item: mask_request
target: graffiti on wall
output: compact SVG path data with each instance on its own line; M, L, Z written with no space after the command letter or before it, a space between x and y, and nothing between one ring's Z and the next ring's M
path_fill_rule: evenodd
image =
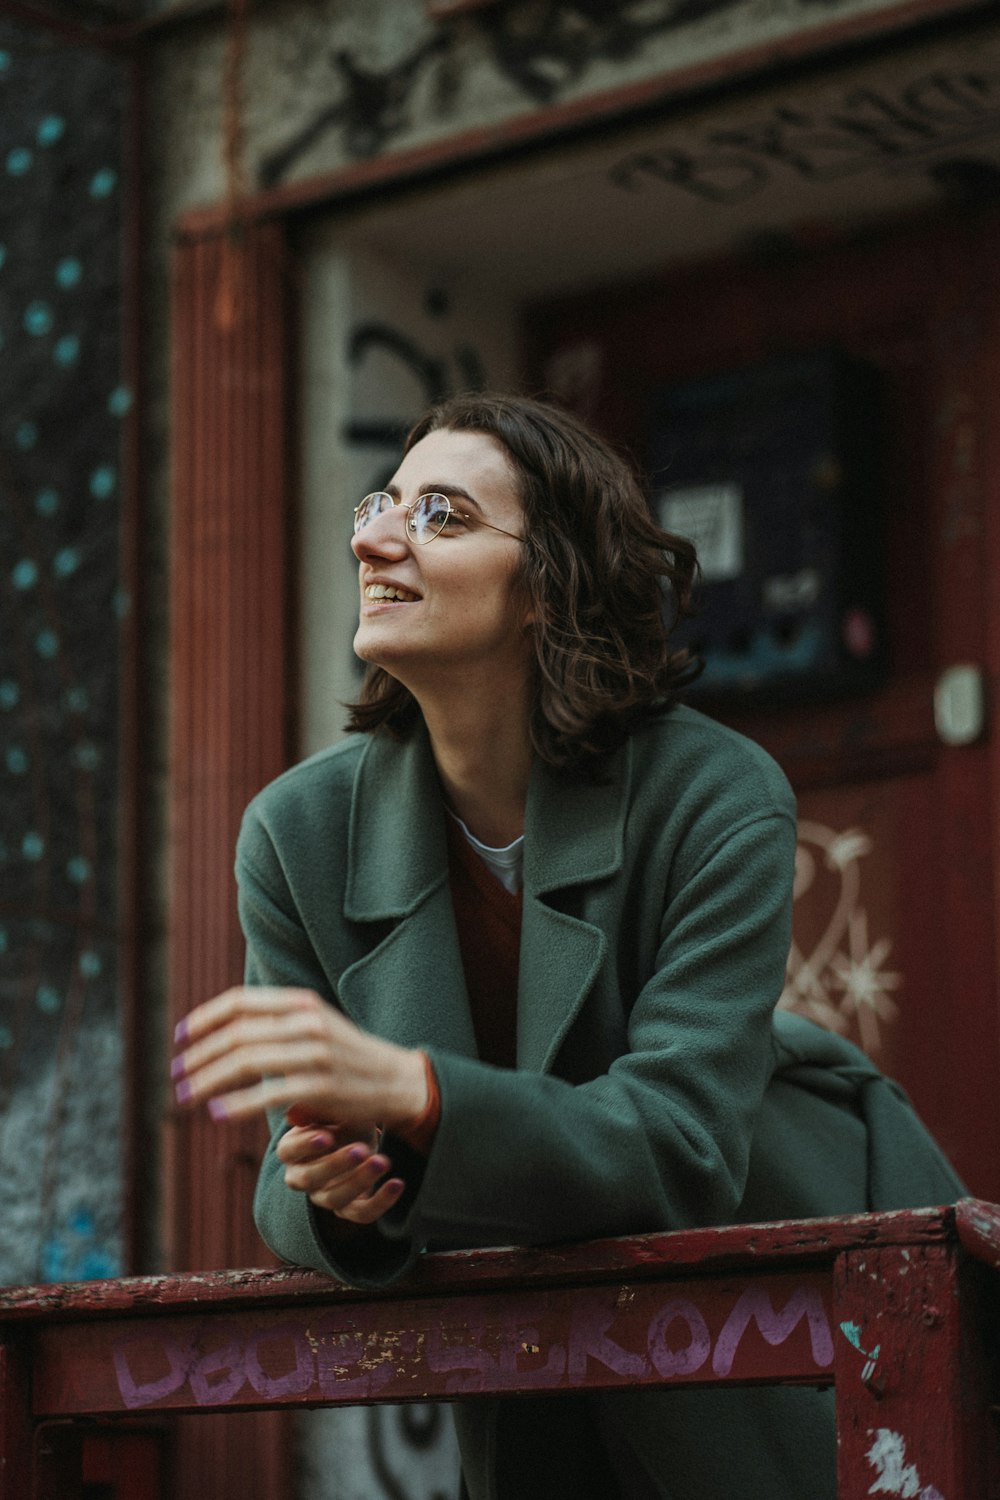
M120 1130L121 1057L118 978L119 625L128 604L121 591L118 450L131 398L121 379L119 144L125 82L117 63L0 18L0 601L0 1202L0 1280L58 1280L114 1274L120 1267Z
M871 839L858 828L838 832L823 825L804 820L799 821L794 884L794 901L816 900L821 875L827 876L821 928L808 949L793 940L789 957L785 989L779 1003L838 1033L856 1032L865 1051L877 1052L884 1028L895 1020L899 1010L892 996L902 983L902 975L886 967L893 946L886 936L871 941L868 914L862 898L862 859L872 851Z
M955 70L927 73L897 88L852 88L827 109L805 109L778 104L739 123L706 129L697 145L630 152L611 169L610 180L618 189L633 193L672 187L703 201L723 205L737 204L760 194L780 175L790 173L804 181L822 184L876 169L892 173L926 169L947 188L956 163L940 161L942 151L972 152L984 142L995 141L1000 131L1000 73Z
M627 0L611 6L604 0L523 0L459 18L444 18L421 43L390 63L375 67L352 50L336 49L329 56L331 98L300 125L289 139L263 156L257 171L261 186L271 187L285 180L303 156L332 131L338 131L347 156L362 158L377 154L414 124L414 101L419 87L426 91L441 116L453 111L460 84L458 67L461 39L473 31L491 70L530 103L547 106L584 79L589 69L599 62L624 63L679 28L735 10L740 0ZM839 0L803 0L808 5L836 5Z

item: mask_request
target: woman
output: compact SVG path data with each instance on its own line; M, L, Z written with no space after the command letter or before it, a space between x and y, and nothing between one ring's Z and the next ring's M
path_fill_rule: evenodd
M788 950L795 837L794 800L780 771L758 747L674 701L693 666L670 646L670 619L687 612L695 560L688 543L659 531L628 468L574 417L530 400L473 395L445 401L414 428L393 482L354 512L361 613L354 647L370 668L350 739L281 776L247 810L236 865L248 950L246 984L196 1009L180 1027L179 1097L233 1120L269 1110L274 1133L257 1188L256 1215L262 1235L281 1256L369 1287L398 1278L425 1247L526 1243L946 1201L960 1186L899 1095L853 1047L775 1009ZM466 1482L473 1499L609 1495L812 1500L835 1493L830 1402L818 1392L791 1390L624 1392L606 1397L470 1403L456 1410Z

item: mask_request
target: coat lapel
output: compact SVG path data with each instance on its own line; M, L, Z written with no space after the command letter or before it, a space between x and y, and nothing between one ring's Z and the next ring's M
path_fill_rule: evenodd
M382 736L371 736L359 764L352 801L344 914L351 922L394 924L386 936L341 975L339 991L344 1010L362 1027L405 1046L437 1045L468 1056L477 1055L450 896L443 807L440 786L423 728L402 745Z
M599 785L560 776L537 761L529 793L525 834L525 877L518 1002L518 1067L547 1072L553 1065L561 1045L594 983L608 948L604 931L560 908L559 891L608 878L622 868L624 816L631 768L631 752L628 744L611 759L606 779Z

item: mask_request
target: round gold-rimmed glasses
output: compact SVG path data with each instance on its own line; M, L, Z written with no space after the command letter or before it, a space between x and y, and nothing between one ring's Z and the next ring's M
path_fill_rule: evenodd
M405 504L387 492L373 492L365 497L354 511L354 534L356 535L378 516L397 505L402 505L407 512L406 528L408 533L417 544L427 544L455 522L480 525L519 541L524 538L488 522L478 514L457 510L446 495L434 492L421 495L411 502Z

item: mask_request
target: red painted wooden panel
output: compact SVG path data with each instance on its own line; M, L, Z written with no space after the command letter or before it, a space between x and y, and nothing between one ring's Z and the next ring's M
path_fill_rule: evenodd
M882 1247L862 1256L844 1257L837 1274L837 1387L853 1394L849 1418L838 1427L838 1485L843 1500L858 1500L872 1493L909 1494L928 1500L981 1497L996 1493L989 1488L989 1455L994 1439L987 1410L984 1352L976 1329L960 1304L960 1268L955 1256L944 1247Z
M176 247L173 276L169 824L170 868L169 958L171 1021L241 977L243 947L235 910L233 851L242 810L252 794L287 765L289 619L287 565L289 534L286 422L289 370L289 287L287 254L281 225L248 227L238 247L211 240ZM169 1121L165 1133L165 1237L170 1265L192 1269L258 1263L266 1253L252 1225L252 1193L263 1144L262 1128L219 1127L203 1113ZM208 1494L219 1500L277 1500L287 1492L288 1444L268 1420L237 1419L223 1426L210 1422L182 1427L176 1467L177 1496Z
M829 1270L813 1270L710 1280L699 1277L667 1289L653 1281L574 1289L493 1292L487 1297L428 1298L302 1309L292 1307L221 1314L79 1324L48 1323L36 1336L32 1407L36 1416L293 1405L309 1401L344 1405L366 1400L422 1400L500 1392L511 1393L778 1379L813 1384L831 1384L834 1349L829 1310Z

